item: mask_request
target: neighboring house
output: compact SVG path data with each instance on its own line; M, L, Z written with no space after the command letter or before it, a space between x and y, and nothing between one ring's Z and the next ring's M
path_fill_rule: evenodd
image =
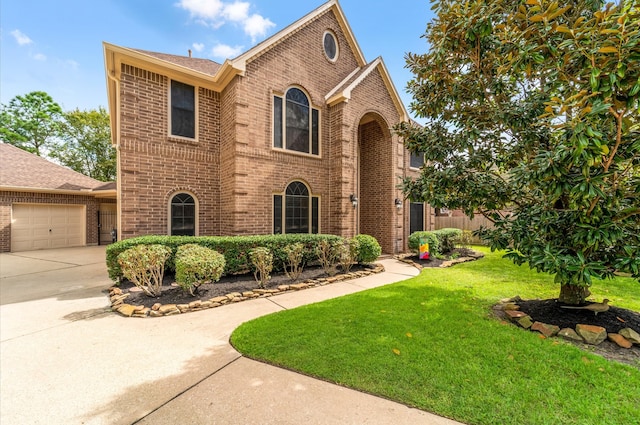
M241 55L221 64L205 59L150 52L104 43L104 50L112 135L118 158L118 226L120 239L151 234L204 235L235 235L285 233L327 233L350 237L361 232L376 237L386 254L405 251L410 229L431 229L431 208L405 201L398 185L403 177L418 175L419 169L410 165L410 156L401 139L391 130L394 124L410 120L381 57L367 63L337 0L332 0Z
M92 245L111 241L110 231L115 225L115 219L111 225L106 222L110 215L115 217L116 203L115 183L103 183L8 144L0 143L0 252L17 251ZM99 212L101 212L103 226L99 228Z

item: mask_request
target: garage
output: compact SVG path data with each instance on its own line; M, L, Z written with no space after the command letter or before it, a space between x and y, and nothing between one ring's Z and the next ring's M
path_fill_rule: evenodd
M12 208L11 231L11 248L13 252L67 247L84 246L86 241L85 230L86 226L85 221L86 214L84 205L27 204L13 204Z

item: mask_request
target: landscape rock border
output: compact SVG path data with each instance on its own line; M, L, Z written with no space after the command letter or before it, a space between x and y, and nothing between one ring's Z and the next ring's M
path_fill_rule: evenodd
M357 278L379 273L384 271L384 265L375 263L371 269L341 274L335 276L308 280L298 283L281 285L273 289L255 289L243 292L235 292L205 300L195 300L187 304L166 304L156 303L151 308L140 305L133 305L125 302L130 294L115 286L109 288L109 297L112 311L117 312L126 317L135 317L139 318L168 316L204 310L257 298L264 298L289 292L293 292Z
M607 339L613 342L622 348L629 349L635 344L640 346L640 335L634 330L630 328L624 328L618 333L607 333L605 328L598 326L583 324L577 324L575 329L567 328L561 329L557 326L534 321L530 316L523 312L519 311L520 307L517 303L523 300L518 296L504 299L494 306L494 310L503 312L505 317L509 319L514 324L524 329L538 332L546 338L558 336L570 341L584 343L597 346Z
M483 258L485 254L480 252L474 251L469 249L470 253L469 255L460 257L453 259L447 260L443 260L441 264L438 265L439 268L447 268L457 264L473 261ZM407 254L403 254L394 256L394 258L398 260L412 265L420 270L426 267L412 260L411 258L417 255L414 253Z

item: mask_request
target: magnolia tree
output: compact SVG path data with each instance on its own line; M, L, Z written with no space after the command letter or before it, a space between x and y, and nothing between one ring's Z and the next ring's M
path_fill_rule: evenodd
M596 0L579 0L563 5L545 0L442 1L434 3L436 17L428 24L425 37L431 47L427 54L407 54L407 63L414 76L407 88L413 96L412 111L427 122L424 126L407 123L395 127L411 151L426 154L420 178L403 180L402 186L409 199L428 202L433 206L461 209L469 216L480 214L492 220L495 227L483 229L478 233L494 249L506 249L508 258L542 272L552 273L561 287L559 301L579 305L588 295L592 278L610 278L621 271L640 278L640 6L633 0L606 5Z

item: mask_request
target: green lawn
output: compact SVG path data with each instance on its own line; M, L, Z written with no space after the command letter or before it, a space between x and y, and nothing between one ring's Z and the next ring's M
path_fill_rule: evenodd
M537 335L500 322L491 316L490 309L499 299L519 295L525 298L556 298L559 289L550 277L513 265L499 255L483 249L488 254L484 259L446 269L424 269L418 277L399 283L263 317L244 324L234 332L231 338L233 345L246 356L298 371L349 387L378 395L469 424L640 424L640 369L608 361L555 339L540 339ZM614 281L596 282L591 290L595 298L608 297L616 306L640 311L640 283L628 278L619 278Z

